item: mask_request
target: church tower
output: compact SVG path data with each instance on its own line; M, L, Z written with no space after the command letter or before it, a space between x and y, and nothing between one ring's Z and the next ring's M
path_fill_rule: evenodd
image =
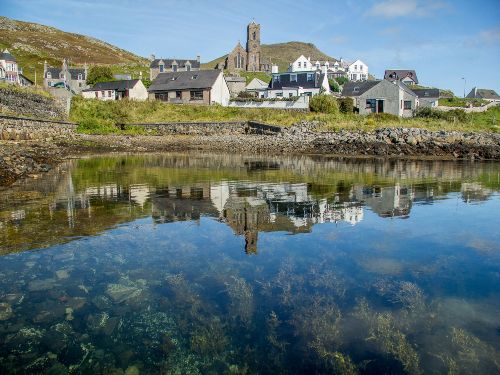
M260 39L260 24L255 23L253 20L247 27L247 41L246 45L247 57L247 71L260 71L261 52Z

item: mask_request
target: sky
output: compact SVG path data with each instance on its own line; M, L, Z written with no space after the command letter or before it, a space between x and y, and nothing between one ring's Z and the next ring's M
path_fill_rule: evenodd
M297 0L293 1L227 0L134 0L0 0L0 15L20 20L40 23L68 31L95 37L144 57L154 54L158 57L194 58L199 54L204 63L231 51L239 40L244 44L246 37L246 25L253 20L261 24L261 42L267 44L291 41L313 42L320 50L333 57L348 60L360 59L368 65L370 73L381 79L385 69L415 69L421 85L450 89L460 96L473 87L490 88L500 91L500 0L372 0Z

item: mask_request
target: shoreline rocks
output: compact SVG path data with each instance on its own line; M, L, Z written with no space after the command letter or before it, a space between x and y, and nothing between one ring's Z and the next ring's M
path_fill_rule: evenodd
M281 154L326 154L357 157L464 159L473 160L500 160L500 134L487 133L432 131L416 128L381 128L371 132L343 130L336 132L323 132L316 130L319 124L302 122L295 125L264 134L168 135L163 136L93 135L78 134L73 132L64 133L53 139L35 139L28 141L0 141L0 186L7 186L24 177L36 177L41 173L50 171L53 167L66 158L92 154L120 152L135 153L200 150L226 152Z

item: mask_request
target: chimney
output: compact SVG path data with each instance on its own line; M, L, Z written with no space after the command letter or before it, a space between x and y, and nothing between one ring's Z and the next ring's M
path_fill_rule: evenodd
M156 55L152 54L150 56L150 61L154 61L155 60L155 56Z
M44 76L45 78L48 68L48 64L46 60L44 62Z
M327 67L326 65L322 65L321 68L322 75L323 74L327 74Z
M196 59L199 64L201 60L200 55L197 55L196 58Z
M272 72L273 74L277 74L279 72L278 70L278 66L274 64L272 66Z

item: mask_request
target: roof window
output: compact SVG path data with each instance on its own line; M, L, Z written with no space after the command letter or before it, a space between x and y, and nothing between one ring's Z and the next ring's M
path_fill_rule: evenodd
M192 76L191 79L196 80L198 77L198 75L196 74Z

